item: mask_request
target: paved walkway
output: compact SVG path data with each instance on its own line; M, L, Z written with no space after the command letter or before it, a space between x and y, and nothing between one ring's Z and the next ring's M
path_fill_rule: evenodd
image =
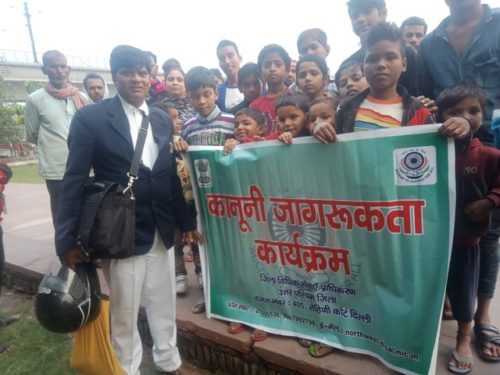
M49 207L48 196L45 185L21 184L9 184L6 190L8 213L3 224L6 249L6 261L36 271L44 273L48 270L51 262L58 262L53 245L53 230ZM321 367L344 374L352 374L367 373L388 374L393 373L374 359L364 356L338 352L321 359L315 359L306 354L305 349L301 348L294 339L274 337L261 343L256 344L254 349L263 355L273 352L275 356L279 356L283 362L296 361L302 366ZM190 310L197 298L201 297L201 292L195 285L193 276L188 296L179 299L177 306L179 328L196 326L196 332L220 336L232 345L248 345L250 332L239 335L230 335L226 333L227 324L214 320L209 320L200 315L193 315ZM455 321L447 321L442 324L440 335L437 370L437 374L449 374L446 364L454 345L456 326ZM500 362L494 364L483 362L476 353L473 374L489 375L500 374ZM496 297L492 304L491 315L495 324L500 327L500 298Z

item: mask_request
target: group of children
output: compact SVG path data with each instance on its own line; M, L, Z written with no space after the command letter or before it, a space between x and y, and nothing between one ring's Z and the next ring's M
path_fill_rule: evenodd
M444 91L435 102L411 96L406 89L398 84L401 74L406 70L405 43L397 26L383 22L373 27L366 39L364 63L351 61L341 66L334 78L338 92L333 96L328 92L331 85L328 68L324 59L330 50L320 32L310 32L299 38L299 51L322 49L322 55L304 53L296 64L296 83L290 87L285 84L291 62L289 55L281 46L273 44L264 47L259 54L257 64L251 63L245 64L238 73L238 86L244 97L243 101L233 109L233 114L222 112L216 104L218 93L216 81L212 73L204 67L193 68L186 74L185 81L187 96L196 116L180 126L171 108L166 108L174 121L176 133L181 137L173 144L179 153L185 152L193 145L224 146L224 154L230 153L238 144L276 139L290 145L294 138L312 135L322 143L336 142L337 134L429 124L437 121L442 124L439 131L443 136L455 139L457 146L457 204L454 239L447 291L458 327L456 346L449 363L449 370L456 373L470 372L472 362L470 342L479 277L479 239L487 232L492 210L500 205L500 150L483 146L473 135L482 124L485 96L473 82L463 82ZM302 344L309 347L309 352L316 357L331 353L331 348L315 343L301 340ZM265 332L257 330L252 336L255 342L267 338ZM231 324L228 329L232 333L242 332L242 324Z

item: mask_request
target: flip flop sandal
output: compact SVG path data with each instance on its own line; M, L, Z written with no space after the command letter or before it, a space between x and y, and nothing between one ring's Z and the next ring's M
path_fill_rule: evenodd
M232 334L237 334L243 332L245 329L244 325L240 323L232 322L231 322L228 327L228 332Z
M485 335L490 337L493 336L494 338L493 342L498 345L500 345L500 337L496 337L500 335L500 331L495 325L487 323L479 323L474 326L474 331L477 337L478 336L483 336Z
M312 357L319 358L325 357L335 351L336 350L332 347L321 343L313 342L309 347L308 352Z
M258 342L266 340L269 336L267 333L267 332L257 329L255 329L251 335L250 337L253 342Z
M491 345L487 345L490 344L495 344L495 339L500 339L500 336L493 336L489 338L479 339L478 339L476 343L477 343L477 349L481 358L487 361L493 362L497 362L500 361L500 357L497 357L489 355L485 352L486 349L490 351L491 351Z
M455 350L453 350L452 355L452 356L456 363L456 365L448 365L448 370L453 373L458 374L467 374L471 372L473 368L460 368L458 367L458 363L463 362L471 362L471 366L472 365L473 357L472 355L462 356Z
M298 338L297 340L300 345L306 348L309 348L312 343L313 345L313 341L308 339Z
M500 357L496 357L489 355L485 353L485 349L492 351L491 350L491 345L500 346L500 336L498 328L491 324L481 323L474 326L474 331L476 335L476 342L478 351L482 359L492 362L496 362L500 361Z

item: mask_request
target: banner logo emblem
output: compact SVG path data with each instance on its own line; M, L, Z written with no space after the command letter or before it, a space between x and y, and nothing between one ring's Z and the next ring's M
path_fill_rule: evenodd
M429 185L436 184L437 180L436 161L436 151L434 145L425 147L398 149L394 150L394 176L396 186Z
M209 161L206 159L199 159L194 161L196 176L198 187L212 187L212 179Z

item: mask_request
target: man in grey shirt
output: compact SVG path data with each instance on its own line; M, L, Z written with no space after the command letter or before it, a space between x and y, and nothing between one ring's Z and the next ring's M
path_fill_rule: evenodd
M27 140L38 145L39 155L39 174L45 179L50 198L51 210L53 223L55 223L60 186L65 170L68 153L67 138L72 117L76 111L88 103L88 98L74 86L68 82L70 70L65 56L57 50L51 50L44 53L42 70L44 74L48 76L49 82L43 87L28 96L25 108L25 119Z

